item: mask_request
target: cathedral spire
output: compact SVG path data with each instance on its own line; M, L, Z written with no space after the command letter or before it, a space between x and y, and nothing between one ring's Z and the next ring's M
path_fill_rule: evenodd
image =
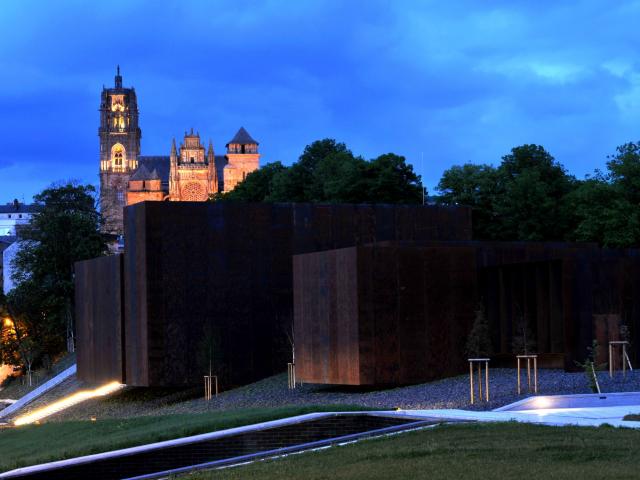
M209 140L209 144L207 154L207 159L209 164L212 164L214 161L214 152L213 145L211 140Z
M177 156L177 151L175 139L174 137L172 140L171 155L173 156Z
M120 68L118 63L117 68L117 70L115 78L115 88L122 88L122 77L120 74Z

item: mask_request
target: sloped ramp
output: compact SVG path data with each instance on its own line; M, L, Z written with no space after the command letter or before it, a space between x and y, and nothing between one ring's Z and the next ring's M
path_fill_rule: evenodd
M4 421L16 415L21 409L59 385L72 376L76 374L77 368L77 364L74 364L54 377L20 398L16 402L1 410L0 411L0 421Z

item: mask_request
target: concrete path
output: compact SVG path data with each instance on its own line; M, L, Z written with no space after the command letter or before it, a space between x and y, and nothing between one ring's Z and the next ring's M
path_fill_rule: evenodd
M618 427L640 428L640 422L622 420L627 414L640 414L640 393L636 392L627 393L542 396L530 397L492 411L473 411L449 409L435 410L404 410L397 413L404 412L420 416L445 420L449 419L484 422L500 422L511 421L558 426L600 426L606 424Z

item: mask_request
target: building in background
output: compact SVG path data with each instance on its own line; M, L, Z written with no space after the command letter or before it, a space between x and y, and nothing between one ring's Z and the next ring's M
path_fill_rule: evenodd
M4 294L8 293L4 288L4 280L5 270L4 261L4 257L3 252L8 248L17 241L15 236L4 235L0 237L0 286Z
M6 294L15 287L15 283L12 278L14 270L12 263L21 246L22 242L14 237L14 240L2 250L2 285L3 293Z
M99 137L100 141L100 209L105 221L104 231L118 236L123 235L123 207L143 201L207 201L213 194L230 191L250 173L259 167L258 144L242 126L226 146L226 155L215 155L211 140L206 149L197 132L186 132L178 149L174 138L171 145L170 154L166 156L142 156L140 147L141 131L138 120L139 114L135 88L124 88L118 66L114 88L103 88L101 96Z
M12 202L4 205L0 205L0 237L10 236L11 237L16 235L16 230L19 230L20 226L28 224L35 210L35 206L22 203L20 203L17 199Z

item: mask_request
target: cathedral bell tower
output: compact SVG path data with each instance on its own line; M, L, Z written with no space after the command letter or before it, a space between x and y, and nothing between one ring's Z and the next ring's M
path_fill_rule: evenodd
M259 168L260 155L258 149L259 142L253 139L244 127L241 127L232 139L226 145L227 149L227 153L226 157L228 162L224 168L224 193L232 190L245 179L248 174Z
M122 88L122 78L118 65L113 88L103 88L101 95L99 136L100 142L100 209L105 221L104 232L122 236L123 230L123 209L126 204L126 196L129 179L132 173L137 167L140 150L141 131L138 125L138 110L136 94L134 88Z

